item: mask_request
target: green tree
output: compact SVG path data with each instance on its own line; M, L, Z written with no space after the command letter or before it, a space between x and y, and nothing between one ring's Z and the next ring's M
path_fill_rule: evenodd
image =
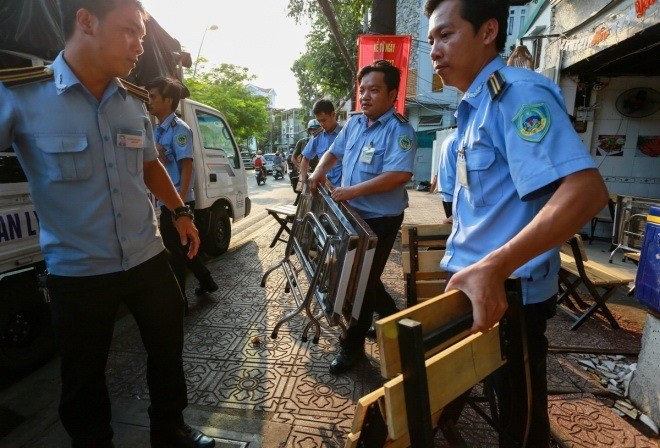
M289 15L299 22L304 16L312 19L311 31L307 36L307 51L293 64L292 69L297 78L298 92L303 108L309 110L316 99L326 96L338 102L351 95L354 89L354 73L356 64L357 36L363 32L362 18L371 2L370 0L346 0L342 2L332 2L334 26L327 19L327 10L322 10L316 0L289 0ZM349 66L336 39L341 38L341 43L348 51L351 60Z
M228 64L223 64L205 71L202 67L201 74L199 68L195 78L187 77L186 84L191 93L191 99L211 106L222 112L226 118L239 144L243 146L251 135L260 136L265 134L269 128L269 118L267 110L267 98L252 95L250 91L245 87L245 83L255 78L249 74L247 68ZM191 73L189 69L187 74L189 77Z

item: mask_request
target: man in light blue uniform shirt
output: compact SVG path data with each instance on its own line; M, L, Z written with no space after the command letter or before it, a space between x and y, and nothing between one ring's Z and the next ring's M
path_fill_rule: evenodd
M196 254L200 238L191 217L158 160L151 125L144 104L149 99L146 91L118 78L128 76L143 50L146 12L136 0L69 0L60 4L66 44L52 66L5 70L0 73L0 148L12 145L28 178L31 196L40 219L41 245L49 272L46 283L50 292L53 327L61 349L62 393L58 411L74 447L112 447L111 407L105 381L105 368L119 302L126 304L137 321L148 356L147 376L150 394L151 439L153 446L214 447L213 440L184 424L182 413L188 402L182 363L183 302L157 230L154 210L148 199L146 187L172 209L181 242L190 242L189 256Z
M446 289L461 289L473 303L474 331L486 331L499 321L507 307L504 284L509 275L522 278L525 319L532 392L531 426L526 446L540 448L549 447L549 425L547 411L546 355L548 343L545 337L546 320L555 312L559 262L558 247L603 208L608 198L607 190L589 154L572 127L559 88L546 78L529 70L507 67L498 55L503 50L509 9L506 0L426 0L425 11L429 19L429 38L433 67L444 83L465 92L457 110L457 145L456 175L453 199L453 228L441 266L452 274ZM524 419L520 417L521 397L513 396L512 376L507 364L493 375L498 401L500 425L520 442L524 433ZM502 438L499 445L509 446L510 441Z
M301 182L305 182L307 177L308 169L312 160L321 158L324 153L328 150L343 127L337 123L336 114L332 101L325 99L320 99L315 102L312 109L316 119L323 130L310 138L302 153L303 158L301 162ZM328 172L327 177L334 186L338 186L341 184L342 170L341 164L338 163Z
M325 180L326 174L340 160L342 165L342 184L331 192L335 201L347 201L365 221L378 237L378 241L358 322L349 328L342 339L340 353L331 363L330 372L334 374L344 373L356 365L364 356L364 342L375 311L383 318L397 311L396 305L380 279L403 219L403 213L408 204L408 197L405 186L412 176L416 149L416 143L414 131L405 118L394 111L394 105L398 92L400 77L399 70L386 61L377 61L373 64L362 68L358 75L360 90L360 103L364 114L354 116L341 131L330 148L323 156L309 180L310 187L314 189Z
M150 81L145 87L150 95L149 112L158 117L159 123L154 132L159 158L167 171L181 199L193 211L195 205L194 194L193 135L188 125L175 114L180 99L189 96L188 89L176 79L165 77L160 77ZM170 263L185 298L186 294L185 282L186 274L185 270L187 266L201 284L195 291L197 295L216 291L218 287L207 268L198 256L190 258L186 254L187 250L181 243L169 210L161 201L157 201L161 208L160 228L164 243L170 254Z

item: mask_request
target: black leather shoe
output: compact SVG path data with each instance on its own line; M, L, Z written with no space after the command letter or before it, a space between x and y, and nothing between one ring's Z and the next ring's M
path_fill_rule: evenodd
M215 440L199 431L186 424L177 428L160 431L156 431L152 430L151 435L151 444L152 448L211 448L215 446Z
M368 338L373 340L377 339L377 337L376 330L374 326L371 326L367 331L365 335Z
M346 372L350 370L362 360L365 356L364 350L363 346L350 346L346 345L341 347L339 355L332 361L329 369L332 374L338 375Z
M208 293L214 292L218 290L218 286L210 276L206 279L200 281L200 286L195 289L195 295L202 295Z

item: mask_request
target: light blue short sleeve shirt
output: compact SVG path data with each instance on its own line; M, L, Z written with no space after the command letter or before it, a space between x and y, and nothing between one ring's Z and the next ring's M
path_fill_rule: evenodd
M323 131L309 140L302 153L303 157L311 160L317 157L320 159L324 153L328 150L343 127L338 124L332 132ZM341 164L336 164L327 174L328 179L336 186L341 185L342 172L342 168Z
M172 113L155 130L156 143L163 147L165 160L164 165L177 191L181 188L181 161L184 159L193 159L193 135L188 125L182 120ZM184 202L189 202L194 200L194 194L193 190L194 180L194 171L190 183L190 187ZM158 204L163 205L160 200Z
M446 137L441 146L440 153L440 161L438 169L439 189L443 199L446 202L453 202L456 174L456 161L457 157L456 132L455 132Z
M164 250L157 228L153 207L148 198L143 176L143 163L156 159L157 153L153 140L153 131L144 103L128 93L117 79L112 79L99 102L78 80L65 61L62 51L52 65L54 79L8 89L0 83L0 147L13 147L28 178L30 191L40 221L40 241L48 269L52 274L64 276L90 276L126 270L141 264Z
M467 186L460 182L460 168L457 167L453 206L454 226L441 267L450 272L456 272L477 262L512 239L534 218L552 196L558 181L571 174L582 170L595 168L594 162L571 125L559 88L547 78L530 70L507 67L498 56L482 70L465 94L457 109L457 146L460 159L462 150L465 158ZM557 247L533 259L512 273L523 280L523 296L526 304L545 301L557 293L557 276L560 262ZM493 100L487 85L488 77L497 70L505 78L503 89Z
M416 137L411 125L396 118L392 108L367 127L368 120L365 115L357 115L351 118L344 128L340 131L329 150L342 161L342 179L341 186L353 186L372 179L384 172L413 172L416 149ZM400 215L408 206L408 196L404 184L390 191L358 197L349 201L350 205L356 209L362 218L368 219L379 217Z

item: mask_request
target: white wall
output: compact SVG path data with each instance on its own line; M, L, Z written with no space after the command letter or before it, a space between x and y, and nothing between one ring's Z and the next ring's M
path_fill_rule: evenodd
M602 77L598 79L606 85L593 96L598 105L593 124L593 131L588 146L611 193L654 198L660 198L660 157L647 157L637 150L637 139L639 135L660 135L660 111L646 118L629 118L622 115L616 110L615 104L618 97L626 90L637 87L650 87L660 92L660 77L628 77L606 78ZM622 156L601 156L596 154L599 142L598 135L626 135Z

